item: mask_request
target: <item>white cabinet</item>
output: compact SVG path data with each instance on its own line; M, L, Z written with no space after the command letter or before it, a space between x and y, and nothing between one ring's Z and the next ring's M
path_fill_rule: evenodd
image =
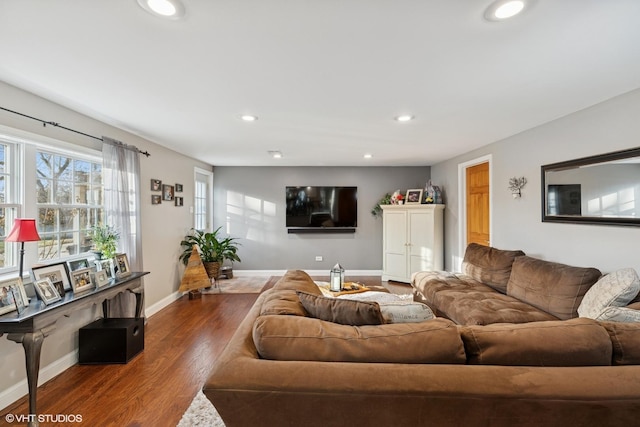
M418 204L414 205L382 205L383 213L383 266L382 281L390 280L409 283L412 273L419 271L443 269L443 217L444 205L428 204Z

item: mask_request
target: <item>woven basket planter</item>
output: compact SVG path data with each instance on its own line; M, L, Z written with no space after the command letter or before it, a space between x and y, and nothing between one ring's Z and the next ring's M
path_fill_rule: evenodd
M203 262L206 271L209 278L213 279L217 279L219 275L220 267L220 263L218 262Z

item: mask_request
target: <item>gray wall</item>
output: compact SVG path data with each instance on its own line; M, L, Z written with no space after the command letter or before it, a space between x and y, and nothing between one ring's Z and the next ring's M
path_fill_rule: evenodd
M446 191L445 232L445 255L446 269L456 269L463 254L463 247L459 246L458 164L486 155L492 155L492 246L507 249L521 249L531 256L581 266L595 266L605 273L621 268L632 267L640 272L640 258L637 254L640 240L640 228L612 226L545 223L541 222L541 166L547 164L640 146L640 90L635 90L565 117L436 165L432 166L432 179L434 183L443 185ZM522 191L522 199L513 199L508 188L509 178L525 176L528 182Z
M430 174L430 167L336 167L214 167L214 228L221 226L226 234L240 239L241 246L239 252L242 262L234 265L237 270L280 270L289 269L328 270L338 261L346 270L382 270L382 220L374 218L369 212L385 193L397 190L405 191L410 188L424 188ZM358 186L358 226L355 234L287 234L285 223L285 186L307 186L308 185ZM323 262L315 262L316 255L324 256Z

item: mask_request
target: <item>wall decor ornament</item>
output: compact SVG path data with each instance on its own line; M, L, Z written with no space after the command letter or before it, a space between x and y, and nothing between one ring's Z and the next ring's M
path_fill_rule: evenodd
M525 177L519 177L521 178L514 177L509 179L509 188L512 193L513 198L520 198L521 196L521 189L526 185L527 181Z

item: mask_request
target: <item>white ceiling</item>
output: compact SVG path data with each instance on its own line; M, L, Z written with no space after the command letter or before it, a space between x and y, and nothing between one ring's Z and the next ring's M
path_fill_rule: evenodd
M214 165L294 165L391 166L430 165L509 136L640 87L640 0L535 0L525 13L505 22L488 22L482 18L489 0L184 0L187 16L180 21L162 20L142 10L135 0L1 0L0 5L0 80ZM415 115L415 121L402 124L392 119L401 112ZM247 112L260 117L255 123L242 122L239 117ZM284 157L278 160L268 157L268 150L281 150ZM6 100L0 100L0 107L11 108ZM373 159L363 160L364 153L372 153Z

